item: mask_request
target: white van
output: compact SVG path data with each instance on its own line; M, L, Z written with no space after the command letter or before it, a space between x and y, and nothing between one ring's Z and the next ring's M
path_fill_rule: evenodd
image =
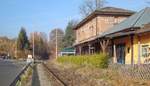
M33 60L32 55L28 55L28 57L26 61L28 63L34 62L34 58Z

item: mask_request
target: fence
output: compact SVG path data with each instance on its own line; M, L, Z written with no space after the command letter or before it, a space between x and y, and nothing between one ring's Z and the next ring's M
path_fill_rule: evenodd
M136 65L138 64L133 65L121 64L110 64L109 67L109 69L115 71L125 78L128 77L135 80L150 80L150 64L146 64Z
M26 72L30 65L31 64L27 64L17 76L14 80L10 85L11 86L16 86L17 83L21 80L21 76Z

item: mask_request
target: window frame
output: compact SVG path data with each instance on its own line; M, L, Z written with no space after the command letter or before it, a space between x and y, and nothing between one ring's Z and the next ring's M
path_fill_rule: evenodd
M149 45L142 45L141 49L142 47L142 54L141 54L143 58L146 58L150 56Z

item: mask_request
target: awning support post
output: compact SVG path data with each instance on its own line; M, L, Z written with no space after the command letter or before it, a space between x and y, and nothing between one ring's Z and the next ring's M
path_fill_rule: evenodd
M141 62L141 57L140 59L141 53L141 48L140 37L138 35L138 63L140 66Z
M91 44L88 44L89 49L88 47L89 51L89 56L91 53Z

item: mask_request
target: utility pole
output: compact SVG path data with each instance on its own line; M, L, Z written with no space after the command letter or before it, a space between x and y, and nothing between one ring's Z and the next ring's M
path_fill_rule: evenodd
M33 43L33 53L32 51L33 55L33 60L34 58L34 32L33 34L33 39L32 37L33 41L32 39Z
M56 30L56 60L57 58L57 54L58 50L57 52L58 48L57 41L58 43L57 38L57 28Z

